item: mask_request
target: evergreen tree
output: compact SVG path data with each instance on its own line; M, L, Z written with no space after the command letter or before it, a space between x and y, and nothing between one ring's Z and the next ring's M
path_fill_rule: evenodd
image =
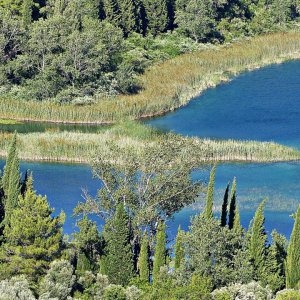
M11 167L11 170L9 178L9 185L5 200L5 212L4 225L7 225L10 221L13 211L17 206L18 202L18 198L21 192L21 183L20 166L18 157L15 157L15 158Z
M169 22L168 15L168 11L167 0L145 0L144 3L145 10L147 22L147 33L149 33L155 36L159 33L163 32L167 29Z
M149 282L150 273L149 270L149 251L148 238L146 234L145 234L143 238L142 238L140 255L139 256L138 264L139 274L141 281L145 282Z
M105 242L107 243L106 250L106 255L104 258L104 268L105 272L109 279L111 283L126 286L130 281L134 275L133 253L131 244L130 243L130 234L129 219L123 204L118 204L115 214L111 222L106 224L105 232L104 234Z
M214 192L215 178L216 168L216 164L212 169L210 173L210 178L207 191L206 200L205 215L207 219L209 219L213 218L213 210Z
M224 194L222 207L221 218L221 226L224 227L226 226L227 222L227 217L228 201L229 193L230 183L228 183Z
M32 280L36 281L40 276L44 274L52 260L60 256L62 244L62 226L64 222L64 214L62 213L57 217L52 217L53 209L50 208L46 197L37 196L33 189L33 181L31 176L27 184L27 190L24 197L20 196L17 208L14 209L11 215L12 221L4 228L5 243L1 245L0 252L0 278L2 279L17 275L23 274L27 276Z
M179 226L177 235L176 239L175 248L175 269L178 269L181 265L184 259L184 255L183 238L183 233Z
M12 166L16 156L17 156L17 134L15 131L15 133L10 144L7 157L6 162L4 169L2 180L2 187L5 195L7 194L9 187L9 180Z
M28 29L28 26L31 24L32 20L32 11L33 1L31 0L24 0L22 6L22 15L23 27L26 29Z
M126 36L128 36L134 29L136 24L135 9L135 5L133 0L118 0L119 14L119 20L118 24L120 28L122 28L125 35Z
M240 219L240 215L238 205L236 205L234 216L233 230L236 232L239 232L240 231L242 227L241 226Z
M153 283L155 284L158 279L161 267L165 265L166 261L166 231L165 233L166 228L165 224L162 222L160 222L157 229L156 237L156 241L154 257L153 268Z
M250 234L249 247L250 257L253 263L256 278L256 280L260 280L264 276L265 270L266 249L267 239L267 235L265 231L264 224L265 220L264 215L264 208L266 201L265 199L259 206L255 214L252 225L250 229Z
M287 253L287 257L285 266L286 270L286 287L289 288L295 288L300 286L300 205L299 207L295 217L295 221L289 244Z
M236 208L236 178L234 178L231 191L230 203L229 212L229 218L228 223L229 229L232 229L234 225L234 221Z
M84 216L83 219L78 222L77 225L79 229L79 232L74 233L74 241L76 246L77 254L77 267L76 269L79 274L83 274L86 271L91 271L97 269L97 261L102 251L102 244L100 236L97 227L96 223L89 220L87 216Z

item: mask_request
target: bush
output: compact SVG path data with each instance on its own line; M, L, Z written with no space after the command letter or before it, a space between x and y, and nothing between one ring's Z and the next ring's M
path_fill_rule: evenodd
M14 277L8 280L1 281L0 284L0 300L32 300L36 299L33 295L32 291L30 290L28 281L26 280L24 276L19 276L21 277Z
M41 282L39 290L41 295L40 299L44 299L55 298L59 300L65 300L70 294L74 285L75 281L74 269L69 262L65 260L55 261L51 263L50 268L45 276Z
M300 290L285 290L278 292L276 295L276 300L300 300Z
M235 300L233 299L250 300L269 300L273 299L272 291L267 287L265 288L259 285L259 283L255 282L250 282L252 283L244 284L238 284L240 283L235 284L216 290L212 293L213 297L214 300L226 300L230 299Z
M126 296L125 291L123 287L118 285L111 285L107 287L104 293L104 299L107 300L126 300Z

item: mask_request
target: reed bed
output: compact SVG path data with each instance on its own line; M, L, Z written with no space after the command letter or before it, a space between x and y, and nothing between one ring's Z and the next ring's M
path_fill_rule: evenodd
M150 132L146 135L125 134L117 129L113 128L97 134L91 133L63 132L51 132L22 134L18 135L18 144L20 157L22 160L41 161L83 163L89 163L92 157L96 155L105 155L105 157L111 157L106 142L113 140L121 147L134 147L139 151L156 143L163 139L170 142L175 138L180 140L180 145L185 148L187 157L195 160L199 163L215 161L267 162L300 160L300 153L298 150L273 143L266 142L244 141L236 141L232 140L224 141L216 141L207 139L189 138L169 134L165 135ZM8 133L0 133L0 156L5 157L12 135ZM111 159L116 159L112 156Z
M226 45L182 55L150 68L139 78L143 88L141 92L135 95L119 96L113 99L104 99L92 105L88 106L61 105L49 102L27 102L7 99L0 100L0 117L18 120L71 123L88 123L109 124L121 119L140 119L160 115L173 110L188 103L190 99L198 95L206 89L228 80L241 72L276 63L280 63L287 60L300 58L300 33L295 32L271 34L257 37L230 45Z

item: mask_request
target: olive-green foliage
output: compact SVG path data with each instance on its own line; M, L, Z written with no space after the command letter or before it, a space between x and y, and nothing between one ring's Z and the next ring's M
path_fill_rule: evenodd
M264 214L264 208L266 201L265 199L259 206L256 212L254 217L253 222L249 230L250 234L249 247L250 255L253 262L255 273L255 279L259 280L264 277L265 269L266 252L267 240L267 235L265 231L264 225L265 221Z
M300 291L298 290L286 289L288 290L285 290L281 291L276 294L276 300L299 300L300 298Z
M27 189L25 195L19 197L18 206L12 211L11 216L12 222L5 226L4 232L5 242L1 245L0 252L0 278L9 278L14 275L25 274L28 279L36 281L45 272L52 260L59 256L62 248L62 226L64 222L64 214L62 213L57 217L52 217L53 210L50 208L46 197L38 196L34 192L32 184L32 177L27 183Z
M39 286L39 290L40 298L38 299L51 299L66 300L68 296L70 296L73 287L75 283L75 279L74 270L72 266L69 262L64 260L54 261L50 264L50 268L47 273L42 280Z
M288 248L286 263L286 284L287 288L293 288L300 287L300 237L299 239L300 233L300 205L295 216L295 221L292 233L290 238L290 242Z
M180 228L180 226L179 226L177 235L175 245L175 259L174 257L175 263L175 269L181 268L180 267L184 262L185 255L184 251L183 238L184 233Z
M138 261L138 266L139 276L141 281L146 283L149 282L150 275L149 262L149 243L147 234L144 234L144 235L141 242L141 248Z
M111 285L107 287L104 294L104 300L126 300L126 295L125 290L122 286L118 285Z
M105 274L108 276L110 283L126 286L134 276L133 254L132 247L130 241L130 226L129 219L124 207L123 202L117 205L115 213L112 220L106 224L104 235L104 237L106 244L105 250L106 254L104 258L103 257L105 268Z
M216 166L214 166L211 171L210 173L210 177L207 191L206 200L206 204L204 213L206 218L209 219L213 218L213 210L214 192L215 180Z
M154 254L153 271L152 276L153 282L155 285L157 281L159 276L160 270L166 263L166 225L162 222L160 222L158 226L156 236L156 240Z

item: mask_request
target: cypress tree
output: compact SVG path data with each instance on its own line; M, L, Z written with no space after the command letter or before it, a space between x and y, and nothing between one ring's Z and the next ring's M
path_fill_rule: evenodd
M142 282L149 282L150 273L149 268L149 251L148 238L146 234L145 234L143 238L142 238L140 255L139 256L138 263L139 275Z
M227 215L228 201L229 193L230 183L228 183L224 194L222 207L221 218L221 226L224 227L226 226L227 222Z
M4 222L5 226L9 222L10 222L11 215L13 211L17 206L18 202L18 198L21 192L21 183L20 166L18 157L15 157L15 158L11 167L11 170L9 178L9 185L5 200L5 215Z
M107 243L106 250L106 255L104 258L104 265L103 267L107 276L108 276L111 283L125 286L129 284L130 281L134 275L134 271L133 254L132 247L130 241L130 235L129 218L122 203L117 206L115 214L111 222L106 224L104 235L105 241Z
M208 186L206 199L205 216L208 220L209 219L213 218L213 204L215 179L216 168L216 164L212 169L210 173L210 178Z
M241 226L240 219L240 215L238 205L236 205L235 211L234 216L235 214L234 219L233 229L235 232L239 232L240 231L242 227Z
M9 277L23 274L29 277L30 280L37 281L40 276L44 274L52 261L60 256L62 248L62 227L65 217L63 213L56 217L52 217L53 211L50 207L46 197L37 196L33 189L33 182L32 177L30 177L24 197L20 196L17 207L12 212L11 217L12 221L4 229L5 242L0 249L0 279L11 278Z
M15 158L17 155L17 148L16 150L17 144L17 133L15 132L9 147L8 153L2 179L2 187L5 195L7 194L9 187L9 179L13 162L14 162Z
M264 207L267 200L263 200L259 206L255 214L250 232L249 251L251 260L252 260L257 281L263 278L265 270L266 247L267 241L267 235L265 231L264 224L265 220L264 215Z
M293 230L291 235L287 253L287 257L285 265L286 273L286 287L292 289L298 287L299 287L300 283L300 205L299 207L296 214L295 219Z
M153 268L153 283L155 284L158 279L161 267L165 265L166 261L166 231L165 233L166 228L165 224L161 221L158 226L157 232L156 235L156 241L154 257Z
M177 235L176 239L175 248L175 269L178 269L181 265L184 259L184 255L183 240L183 233L179 226Z
M234 221L236 208L236 178L234 177L233 183L232 185L230 201L229 214L229 218L228 223L229 229L232 229L234 225Z
M24 28L27 29L30 24L31 24L32 20L32 11L33 1L31 0L23 0L22 9L22 19Z

